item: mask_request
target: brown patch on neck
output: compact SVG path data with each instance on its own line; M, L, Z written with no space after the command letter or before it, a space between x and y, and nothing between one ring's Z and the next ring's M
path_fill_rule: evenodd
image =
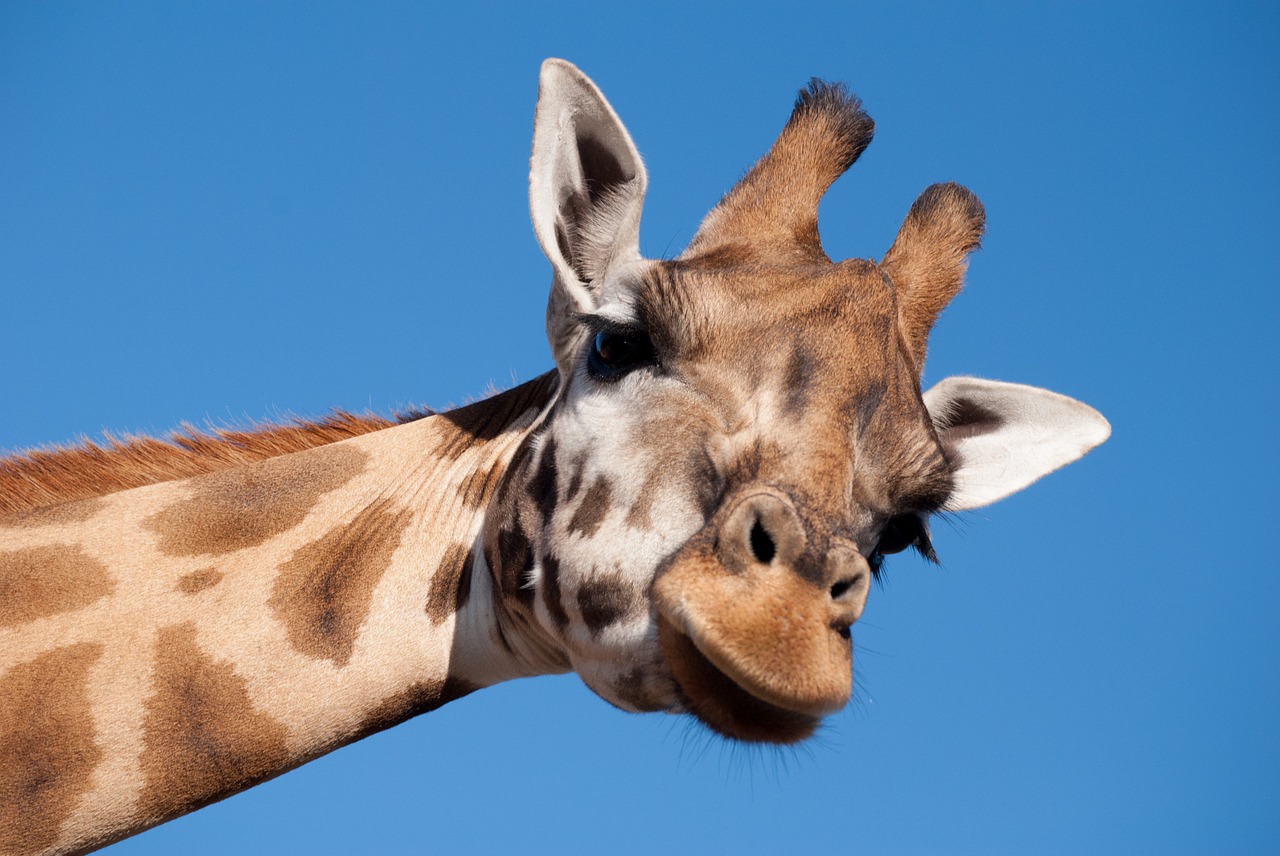
M220 555L259 544L298 525L323 495L340 487L362 472L368 456L351 446L334 447L268 460L255 465L202 477L192 482L193 494L145 520L143 525L160 536L159 549L170 555Z
M178 580L178 588L185 594L195 594L210 588L218 584L224 576L223 572L215 568L207 568L184 575Z
M140 760L145 781L139 798L138 817L144 826L170 819L230 795L284 771L291 760L286 748L286 727L253 706L245 682L230 664L216 661L199 648L193 622L164 628L157 634L154 691L146 703L144 746Z
M446 459L455 460L471 447L491 440L503 433L523 414L531 408L541 409L550 400L555 388L558 376L554 370L510 390L438 415L457 429L457 434L446 443L440 452Z
M362 738L391 727L423 713L429 712L479 689L479 686L463 679L451 676L437 682L419 683L389 697L372 710L357 729L353 740Z
M114 588L114 582L103 564L85 554L80 547L59 544L0 553L0 627L8 627L84 607L110 594Z
M313 658L330 660L341 668L349 662L359 630L368 616L374 589L389 566L413 515L408 509L392 510L382 503L365 508L351 521L301 548L280 568L269 604L286 628L290 642L297 651Z
M101 644L83 643L51 651L9 670L0 680L0 842L7 852L34 853L50 848L58 841L61 826L76 807L79 798L93 787L92 772L103 756L96 743L87 684L88 670L103 652Z
M627 524L633 528L647 530L652 528L651 512L656 500L660 486L660 469L654 469L646 477L639 491L635 502L628 511L625 519Z
M439 625L464 608L469 598L473 565L473 554L470 546L463 543L455 543L448 548L429 585L425 610L434 625Z

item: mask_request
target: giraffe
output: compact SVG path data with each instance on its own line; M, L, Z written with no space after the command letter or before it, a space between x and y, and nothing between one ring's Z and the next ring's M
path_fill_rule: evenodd
M530 382L456 410L383 419L338 415L316 422L37 451L0 460L0 852L25 854L88 851L198 808L471 692L516 677L575 671L593 692L625 711L688 714L727 739L767 743L800 742L851 696L852 631L886 555L913 548L933 560L929 516L987 506L1077 459L1109 436L1109 423L1088 405L1043 389L974 378L949 378L920 391L928 332L958 289L985 222L978 198L955 183L925 189L881 261L828 259L816 231L818 200L870 143L874 123L842 85L811 81L771 149L709 212L685 252L669 261L641 257L637 230L648 177L635 145L599 89L571 63L548 59L541 68L530 172L531 223L553 271L545 323L555 368Z

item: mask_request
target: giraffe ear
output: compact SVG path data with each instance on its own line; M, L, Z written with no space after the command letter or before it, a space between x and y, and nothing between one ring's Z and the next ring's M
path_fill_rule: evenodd
M597 87L573 65L560 59L546 59L541 68L530 171L530 206L534 232L555 273L553 302L566 304L569 311L582 312L594 309L599 279L612 264L639 258L638 227L647 178L643 163L627 131Z
M961 511L985 506L1025 488L1043 476L1078 459L1110 437L1110 425L1098 411L1074 399L1036 387L965 377L944 378L922 396L939 438L950 459L956 464L953 492L945 507L946 511Z

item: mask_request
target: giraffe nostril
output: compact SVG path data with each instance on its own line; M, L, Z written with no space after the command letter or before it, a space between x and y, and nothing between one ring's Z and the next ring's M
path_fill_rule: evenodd
M770 564L776 554L776 546L773 539L763 525L761 519L757 517L750 531L750 545L753 556L762 564Z
M839 580L831 586L830 593L832 600L838 601L861 583L862 579L861 575L855 575L853 576Z

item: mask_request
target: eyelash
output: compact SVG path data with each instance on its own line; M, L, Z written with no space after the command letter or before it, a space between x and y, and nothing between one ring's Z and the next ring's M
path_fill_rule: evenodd
M875 578L880 578L886 556L902 552L908 548L913 548L928 561L937 564L938 560L929 537L927 526L923 518L913 513L896 515L889 520L881 530L875 547L868 557L868 563Z

